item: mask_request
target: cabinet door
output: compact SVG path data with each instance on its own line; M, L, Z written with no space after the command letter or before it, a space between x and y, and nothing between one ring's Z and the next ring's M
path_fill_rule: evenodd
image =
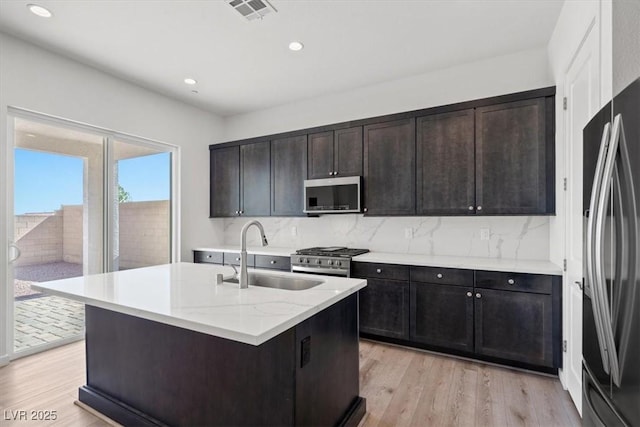
M476 288L474 297L475 305L475 350L479 354L541 366L553 367L552 297L549 295Z
M239 147L230 147L210 150L210 217L224 217L237 216L239 211L239 192L240 167L239 158Z
M553 174L553 168L547 169L548 161L552 167L552 159L547 159L547 132L545 116L545 98L534 99L476 108L476 194L477 214L540 214L547 213L547 177L547 173Z
M285 138L271 141L271 183L272 187L271 208L271 215L278 216L303 216L303 183L307 175L307 138L305 134L301 136Z
M474 109L417 118L416 158L417 156L416 179L417 214L422 215L462 215L475 213L475 146Z
M248 216L270 216L270 198L271 194L270 183L270 142L257 143L244 145L240 146L241 172L240 178L241 200L241 215Z
M472 352L474 347L473 338L473 288L450 285L442 285L416 282L412 282L410 289L411 312L410 316L411 340L430 345L451 349Z
M409 335L409 282L379 279L367 279L367 286L359 292L359 298L360 332L401 339L408 339Z
M334 170L337 176L362 176L363 162L363 158L362 127L355 127L353 128L343 129L335 131L334 158Z
M327 178L333 176L334 169L334 135L333 131L311 134L308 135L308 179Z
M364 166L365 212L370 215L415 215L415 118L364 126Z

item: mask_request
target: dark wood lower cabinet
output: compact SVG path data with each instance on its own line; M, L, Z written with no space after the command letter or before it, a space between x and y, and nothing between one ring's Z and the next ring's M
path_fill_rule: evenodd
M476 289L475 300L475 351L483 355L535 365L552 367L554 360L553 354L552 307L552 300L551 295L486 289Z
M410 337L412 341L449 349L472 352L474 348L474 314L473 288L469 287L413 282L410 285L410 305L411 309L410 326Z
M375 263L355 262L351 265L353 276L367 279L368 286L360 291L360 332L364 337L443 352L552 373L562 367L561 292L561 276L408 266Z
M360 291L360 332L370 334L400 339L409 339L409 282L395 280L367 278L367 287Z

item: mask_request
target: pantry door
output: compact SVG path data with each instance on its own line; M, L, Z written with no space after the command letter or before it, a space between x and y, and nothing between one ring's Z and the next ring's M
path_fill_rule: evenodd
M582 403L582 353L583 249L584 245L583 232L583 128L599 109L600 87L598 28L594 20L565 75L564 97L566 101L565 122L566 189L565 193L566 221L565 249L566 265L563 292L563 338L566 343L562 373L565 384L580 414Z

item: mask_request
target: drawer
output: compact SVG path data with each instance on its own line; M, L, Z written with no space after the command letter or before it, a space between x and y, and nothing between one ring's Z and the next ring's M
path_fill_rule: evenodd
M224 252L224 265L231 265L240 266L240 253L236 252ZM247 267L254 267L255 261L255 256L252 254L247 254Z
M194 255L194 263L206 263L223 264L223 252L203 251L193 251Z
M290 257L280 256L255 255L255 267L258 268L273 269L286 271L290 271Z
M351 276L358 278L372 278L389 279L407 281L409 280L409 266L402 265L373 263L353 262L352 267Z
M553 286L553 276L546 275L519 273L496 272L484 271L476 271L476 279L475 284L476 288L483 288L516 291L545 294L551 294Z
M461 286L472 287L474 282L474 271L470 270L446 268L412 266L410 269L410 277L412 282L420 282L438 284L457 285Z

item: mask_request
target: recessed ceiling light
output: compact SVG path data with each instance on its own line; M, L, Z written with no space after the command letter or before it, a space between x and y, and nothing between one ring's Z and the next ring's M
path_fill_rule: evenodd
M192 85L194 85L198 82L195 79L191 78L185 78L184 81L185 84Z
M304 46L301 42L295 41L294 41L289 44L289 49L293 51L299 51L303 49L304 47Z
M53 14L47 9L41 6L34 4L28 4L27 6L30 11L34 14L40 17L48 18L52 17Z

